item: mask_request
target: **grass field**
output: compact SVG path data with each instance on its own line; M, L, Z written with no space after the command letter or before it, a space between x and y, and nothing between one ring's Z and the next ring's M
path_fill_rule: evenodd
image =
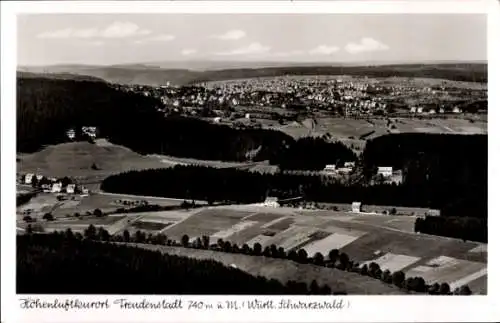
M31 154L24 154L20 156L20 160L17 164L17 173L36 173L51 177L62 177L66 176L75 178L79 178L81 183L100 181L111 174L118 173L130 170L135 170L153 168L162 168L166 166L155 158L140 155L125 147L101 142L94 144L86 142L78 142L66 143L49 146L38 152ZM92 169L93 164L97 166L97 170Z
M295 138L307 136L322 136L329 133L332 141L341 141L358 152L362 151L367 140L383 135L391 133L404 133L411 132L434 133L463 134L487 134L487 121L483 120L476 120L472 122L464 118L450 117L446 119L437 117L430 119L404 118L391 118L396 128L387 128L387 119L376 119L372 118L358 119L346 119L339 117L319 116L316 118L317 124L313 127L306 122L293 122L284 126L273 127Z
M256 257L203 250L188 249L176 247L157 246L149 245L140 245L141 247L152 250L159 250L168 254L186 256L191 258L204 259L212 259L216 261L221 262L227 266L235 265L240 269L254 275L260 275L269 278L277 279L284 283L290 280L294 280L309 283L314 279L320 284L327 284L334 290L341 290L346 292L351 295L397 295L404 294L404 291L389 285L385 284L378 280L356 274L328 268L300 264L286 260L263 258L265 257Z

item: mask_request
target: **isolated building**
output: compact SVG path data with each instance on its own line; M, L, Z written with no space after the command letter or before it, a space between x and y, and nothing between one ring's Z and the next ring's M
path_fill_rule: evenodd
M62 189L62 183L60 182L56 183L55 182L52 186L52 188L51 192L54 193L60 193Z
M344 165L345 168L353 168L355 166L355 162L351 162L353 161L349 162L345 162Z
M461 113L462 112L460 108L458 107L454 107L453 109L453 113Z
M378 167L377 174L378 175L380 175L384 177L392 177L393 173L393 168L391 167Z
M250 119L250 114L248 113L245 114L245 119Z
M278 198L276 197L267 197L263 204L264 206L268 207L272 207L276 208L280 206L278 202Z
M216 123L219 123L221 121L221 117L216 117L212 120Z
M327 173L335 173L336 171L336 165L326 165L323 171Z
M31 184L34 176L35 175L31 173L27 173L29 174L26 174L24 182L26 184Z
M355 213L360 213L361 211L361 202L353 202L352 205L352 212Z
M67 137L71 140L74 140L76 135L76 133L74 129L69 129L66 133Z
M73 194L75 193L75 189L76 185L74 184L68 184L66 188L66 192L69 194Z
M429 209L425 214L428 216L440 216L440 210L434 209Z

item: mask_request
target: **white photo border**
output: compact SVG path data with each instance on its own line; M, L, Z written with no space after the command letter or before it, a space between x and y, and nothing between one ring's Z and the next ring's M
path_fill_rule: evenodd
M337 311L273 310L253 311L249 310L161 311L121 310L117 307L104 310L21 310L20 299L27 296L17 296L15 290L15 216L15 196L16 76L16 37L17 33L16 14L95 13L195 13L203 14L222 13L290 13L302 14L349 13L483 13L488 15L488 70L489 104L488 119L489 151L488 170L489 174L488 193L489 223L489 248L494 251L500 240L494 229L499 228L500 207L495 198L496 188L500 179L499 167L500 163L499 146L500 92L499 42L500 38L499 1L467 0L429 1L369 1L307 1L299 2L277 1L189 1L184 2L128 1L1 1L1 182L1 290L2 322L137 322L147 321L162 322L370 322L463 322L472 321L479 322L496 321L500 318L499 267L500 252L490 252L488 262L488 295L463 297L429 296L332 296L350 303L342 310ZM243 300L256 298L249 296L131 296L127 299L141 301L146 297L150 300L178 298L214 302L234 299ZM77 296L81 300L100 300L107 299L111 302L122 297L92 296ZM287 297L288 298L307 301L320 299L324 300L333 298L328 296ZM36 295L42 300L52 300L54 296ZM264 299L280 299L280 297L257 297ZM62 295L60 299L72 298L72 295Z

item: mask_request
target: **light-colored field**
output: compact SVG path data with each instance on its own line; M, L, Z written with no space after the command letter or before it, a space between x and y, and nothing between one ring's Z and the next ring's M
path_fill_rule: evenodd
M487 251L487 246L486 244L482 244L470 250L469 252L474 253L486 253Z
M309 244L303 249L311 256L317 253L321 253L325 256L327 256L329 252L333 249L340 249L344 246L356 240L359 237L341 234L337 233L334 233L321 240L316 241Z
M271 236L263 235L260 234L251 239L246 242L249 246L254 247L252 246L256 243L258 243L263 246L270 244L268 243L272 238Z
M382 270L388 270L392 272L398 271L403 269L415 263L421 259L418 257L414 257L405 255L401 255L388 253L372 261L379 265ZM370 261L365 263L365 264L369 265Z
M185 220L166 229L163 233L175 239L179 239L186 233L190 238L195 237L200 237L204 235L210 236L220 231L229 229L234 225L240 222L240 219L251 214L247 212L229 212L223 209L217 210L208 208L197 212Z

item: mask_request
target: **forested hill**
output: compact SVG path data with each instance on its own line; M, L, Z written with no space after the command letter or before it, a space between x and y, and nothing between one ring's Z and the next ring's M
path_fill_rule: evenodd
M59 143L67 141L66 132L70 127L97 126L101 136L106 138L113 143L125 146L139 153L152 153L211 160L224 160L241 161L249 159L249 152L258 151L255 160L265 160L270 159L294 142L293 138L279 131L254 129L238 130L228 126L216 125L197 119L178 117L166 117L155 109L161 105L158 100L133 93L127 93L114 90L105 83L95 82L38 78L19 78L17 84L18 116L17 151L22 152L34 152L46 145Z
M41 70L52 73L68 73L98 77L113 83L129 84L162 85L168 81L174 84L181 85L200 82L261 77L267 77L291 75L347 75L377 77L390 77L394 76L405 77L415 77L438 78L460 81L481 82L487 82L487 64L481 63L457 64L412 64L357 66L302 66L247 68L236 68L215 70L195 71L187 69L163 69L156 67L143 65L105 66L53 66L44 68ZM41 68L31 69L27 67L26 71L40 72Z
M100 78L92 76L75 74L69 73L34 73L22 71L18 71L16 74L18 79L21 78L40 78L42 77L47 79L68 80L80 81L101 82L107 82Z

